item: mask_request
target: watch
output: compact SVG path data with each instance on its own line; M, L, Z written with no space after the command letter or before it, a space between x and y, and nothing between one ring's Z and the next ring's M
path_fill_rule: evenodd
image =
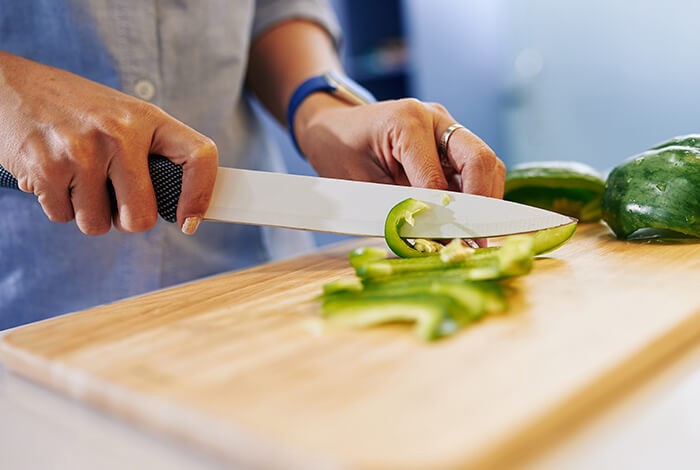
M311 77L300 84L291 96L287 112L287 120L291 139L298 153L303 156L295 136L294 129L294 118L297 110L301 104L311 93L322 92L328 93L352 105L359 105L371 103L377 101L375 97L366 89L348 77L336 72L328 72L322 75Z

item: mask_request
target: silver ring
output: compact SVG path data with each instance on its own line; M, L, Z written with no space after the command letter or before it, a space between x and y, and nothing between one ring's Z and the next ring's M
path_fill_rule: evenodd
M441 164L447 167L451 167L451 163L449 161L447 152L449 140L453 133L460 128L464 129L464 126L458 123L454 123L446 129L442 135L439 143L438 152Z

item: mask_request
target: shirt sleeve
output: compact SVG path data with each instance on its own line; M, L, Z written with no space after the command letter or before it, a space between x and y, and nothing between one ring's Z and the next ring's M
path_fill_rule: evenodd
M341 29L337 18L329 3L325 0L257 0L256 5L253 26L253 39L278 23L291 19L303 19L311 21L323 27L333 39L337 48L341 38Z

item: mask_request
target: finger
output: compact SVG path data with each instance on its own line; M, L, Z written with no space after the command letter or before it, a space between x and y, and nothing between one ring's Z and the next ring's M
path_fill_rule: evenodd
M466 128L460 128L453 133L448 142L447 155L449 161L461 177L462 191L469 193L498 198L502 197L505 175L505 168L501 160L497 158L491 148L478 137Z
M159 154L176 163L181 164L183 168L182 191L178 202L177 217L178 223L185 233L192 234L196 229L199 222L206 212L210 202L216 176L218 164L218 152L216 146L212 140L173 118L167 116L156 129L151 147L151 153Z
M67 222L73 220L74 214L68 187L69 176L55 168L48 166L42 166L41 168L31 169L24 169L18 172L17 179L18 183L18 187L21 191L35 194L42 209L50 221L55 222Z
M38 201L47 217L51 222L68 222L74 219L74 215L73 209L71 202L68 187L61 188L56 186L50 187L48 186L33 192L37 195Z
M106 178L103 174L92 172L79 175L71 187L71 200L75 215L76 224L81 231L88 235L100 235L108 232L111 226L112 216L112 210L108 190Z
M426 113L426 109L418 101L408 100L402 103L405 109L399 110L401 114L408 117L398 123L399 127L389 134L396 136L392 146L393 157L396 161L400 162L409 181L412 186L439 189L447 189L448 185L439 160L434 133L434 126L432 120L432 114Z
M404 186L411 186L411 183L402 164L396 159L391 158L387 163L387 169L390 175L388 179L386 180L376 178L371 178L366 181L369 181L382 183L386 183Z
M128 232L140 232L147 231L155 225L157 217L157 208L154 190L150 178L148 166L148 153L144 151L138 154L121 155L113 158L108 174L113 186L116 202L116 213L114 217L114 224L120 230Z
M34 163L20 166L19 161L11 162L6 169L16 176L18 187L21 191L34 194L47 217L51 222L68 222L74 219L74 215L69 192L69 185L71 177L70 172L60 165L51 160L52 151L46 147L43 140L35 139L28 142L29 157L24 161Z

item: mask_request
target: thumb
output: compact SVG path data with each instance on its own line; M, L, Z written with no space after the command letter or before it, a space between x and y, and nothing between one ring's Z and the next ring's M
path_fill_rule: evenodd
M213 190L218 164L218 149L212 140L170 116L166 116L165 120L156 127L151 144L150 153L160 155L183 167L182 189L177 208L177 221L184 233L193 234L208 208Z

